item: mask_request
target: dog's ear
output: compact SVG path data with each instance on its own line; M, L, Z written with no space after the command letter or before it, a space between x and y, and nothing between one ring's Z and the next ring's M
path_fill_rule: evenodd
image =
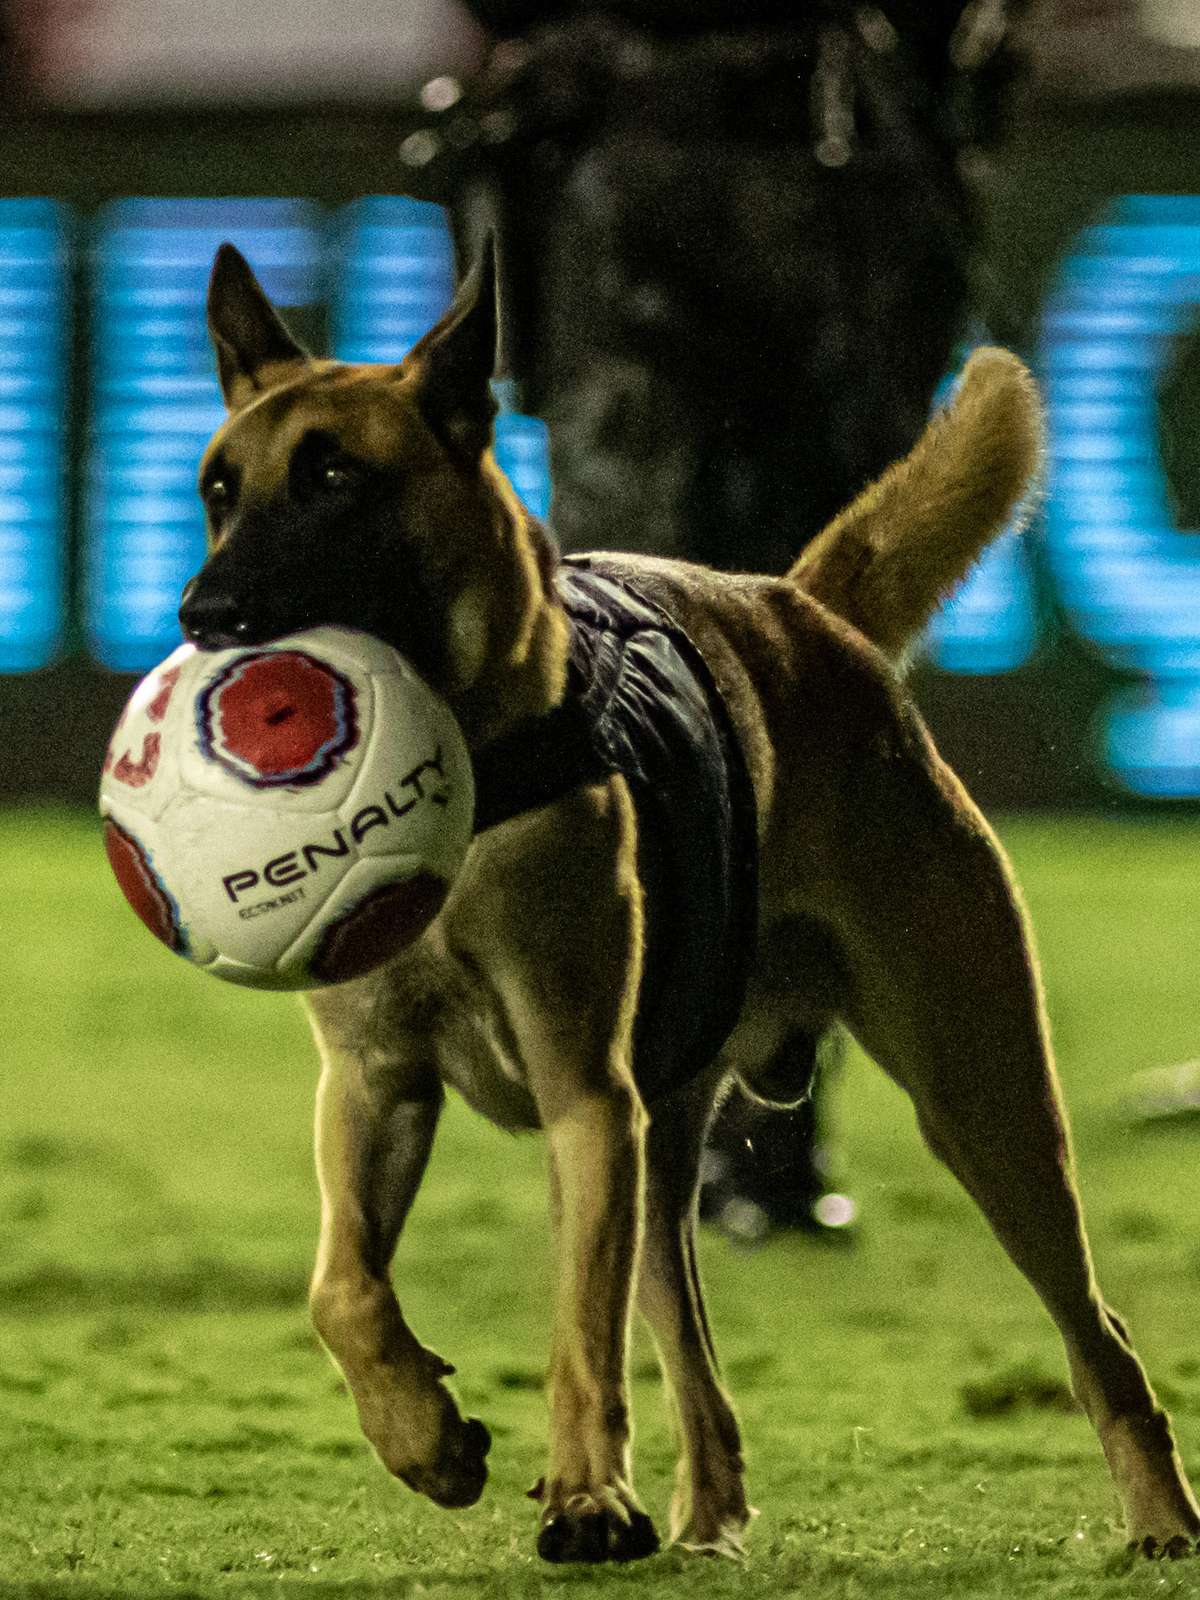
M217 251L210 280L207 303L208 328L216 355L220 385L228 408L237 410L263 391L287 379L289 367L297 370L309 360L308 353L292 338L261 287L244 257L233 245L224 242Z
M416 372L418 401L429 428L455 453L475 459L489 446L496 406L489 384L495 368L497 332L495 251L490 235L478 259L463 281L450 309L408 353L404 370Z

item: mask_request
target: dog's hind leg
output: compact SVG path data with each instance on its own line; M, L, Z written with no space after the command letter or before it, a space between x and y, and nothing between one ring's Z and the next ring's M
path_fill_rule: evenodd
M670 1538L688 1548L731 1556L741 1556L743 1530L751 1514L745 1498L740 1434L732 1406L721 1384L695 1254L695 1219L699 1164L718 1071L654 1106L647 1140L645 1229L637 1302L654 1335L678 1419L682 1449L671 1513Z
M405 1322L390 1281L390 1262L402 1227L425 1169L442 1101L441 1083L419 1056L407 1061L400 1043L387 1059L372 1059L357 1040L369 981L310 995L308 1008L324 1065L317 1100L316 1150L322 1200L321 1237L309 1301L316 1329L345 1376L357 1406L362 1428L387 1468L414 1489L451 1508L476 1502L486 1479L487 1430L478 1419L463 1419L442 1378L454 1370L418 1341Z
M1008 1253L1044 1301L1065 1341L1074 1391L1100 1436L1123 1506L1132 1543L1147 1553L1187 1554L1200 1531L1200 1511L1184 1476L1171 1431L1121 1323L1103 1300L1096 1283L1076 1191L1069 1137L1049 1047L1036 967L1021 908L1000 851L983 820L933 750L915 715L902 709L893 725L860 746L858 771L852 772L839 855L835 914L852 984L847 1019L865 1047L912 1096L925 1139L978 1203Z

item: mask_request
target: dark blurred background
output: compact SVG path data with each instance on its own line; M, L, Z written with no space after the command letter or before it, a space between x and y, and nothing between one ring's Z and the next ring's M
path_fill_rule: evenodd
M512 130L455 112L497 36L565 6L481 3L475 15L446 0L272 0L165 6L153 0L11 0L0 9L4 91L0 132L0 795L90 800L106 735L132 679L174 648L179 588L199 563L203 533L192 481L200 449L222 414L203 332L202 293L213 248L233 238L306 339L349 359L399 359L447 301L455 258L446 214L425 194L452 187L461 240L472 185ZM918 695L945 750L985 805L1191 805L1200 794L1200 57L1200 8L1185 0L1060 0L1022 7L999 125L965 140L962 179L974 190L979 234L970 252L973 316L946 368L987 337L1015 344L1036 366L1048 397L1050 445L1044 507L1028 534L1001 542L932 629L917 676ZM694 128L692 206L727 197L688 225L705 238L704 273L734 295L743 258L756 247L755 211L738 217L720 180L724 146L756 112L752 93L730 110L731 131ZM550 509L552 473L533 356L514 352L524 383L506 385L498 453L534 510ZM686 404L701 408L734 323L716 300L706 335L689 343L694 369ZM708 482L713 559L738 565L736 477ZM735 408L778 453L802 459L812 444L777 406L757 416L750 393ZM887 53L887 35L938 7L851 7L863 37ZM704 5L631 0L613 16L663 35ZM829 9L761 5L760 34ZM558 518L564 543L595 542L600 516ZM1011 19L1003 4L973 0L973 38ZM818 54L802 107L811 120L815 93L839 64ZM942 363L913 308L912 360ZM830 99L828 168L839 168L837 104ZM774 549L786 535L786 506L770 510ZM839 237L829 260L853 261L857 241ZM662 91L687 113L687 78ZM685 174L654 174L679 198ZM638 542L615 526L611 543Z

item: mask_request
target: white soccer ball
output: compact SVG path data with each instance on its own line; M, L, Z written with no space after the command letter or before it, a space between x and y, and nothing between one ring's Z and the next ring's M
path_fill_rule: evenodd
M260 646L205 652L184 644L141 681L131 696L110 741L99 795L109 861L129 904L158 938L199 967L234 982L267 989L308 989L362 975L420 935L437 914L471 843L474 796L470 756L453 713L396 651L368 635L326 626Z

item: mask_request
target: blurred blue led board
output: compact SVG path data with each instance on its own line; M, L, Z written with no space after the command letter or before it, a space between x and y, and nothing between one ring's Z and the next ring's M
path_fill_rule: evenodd
M924 652L940 670L969 675L1003 674L1019 667L1033 654L1039 632L1032 577L1024 536L1010 531L995 540L958 590L933 617L923 640ZM947 379L940 387L934 402L939 405L948 402L956 380ZM964 362L970 350L961 351Z
M925 636L925 651L934 664L948 673L977 675L1002 674L1015 670L1030 658L1037 641L1037 621L1029 563L1023 535L1009 531L995 541L960 588L933 617Z
M63 479L66 407L68 304L68 243L64 209L47 199L0 200L0 671L17 672L45 666L58 652L64 627L65 527Z
M245 254L273 301L285 308L309 304L318 296L321 214L306 202L287 199L128 199L102 209L97 217L92 262L92 405L86 521L85 625L94 655L111 669L140 671L154 664L180 641L176 614L182 587L204 558L204 522L196 490L196 467L205 443L224 415L205 327L205 292L215 248L229 239Z
M539 518L549 517L551 493L548 430L540 420L517 412L503 411L496 417L494 451L497 463L509 478L516 492L529 511Z
M1166 799L1200 796L1200 680L1183 678L1134 687L1120 692L1106 709L1100 736L1105 765L1119 776L1126 787L1145 796Z
M454 257L452 239L441 207L401 197L369 196L348 206L339 214L336 241L338 265L331 310L332 354L339 359L357 362L399 362L449 305L454 289Z
M1100 737L1106 761L1123 784L1138 793L1161 796L1200 795L1196 705L1200 692L1200 531L1181 531L1173 525L1157 436L1156 393L1175 338L1200 315L1200 197L1129 196L1114 204L1100 222L1084 231L1061 272L1044 319L1041 366L1048 404L1049 444L1046 546L1050 571L1070 625L1112 665L1146 678L1146 688L1118 698Z

